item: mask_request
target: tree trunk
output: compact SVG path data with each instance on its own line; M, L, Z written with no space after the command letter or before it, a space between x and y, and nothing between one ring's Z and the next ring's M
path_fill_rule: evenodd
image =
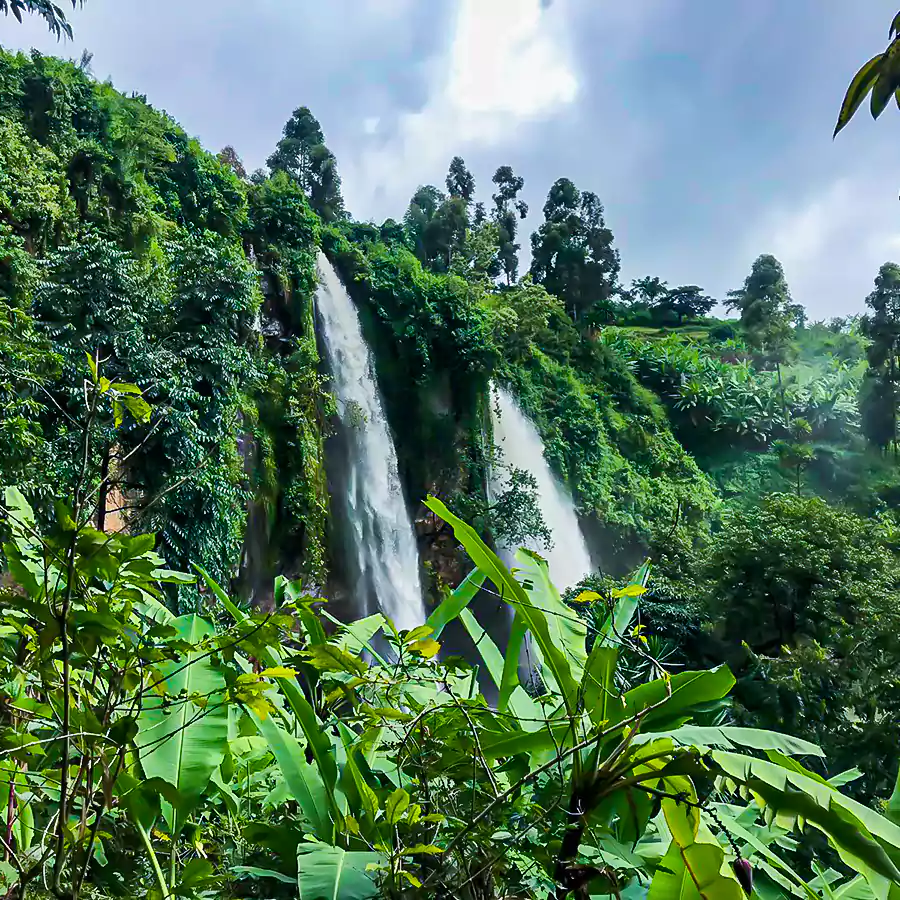
M547 900L565 900L570 891L567 881L570 866L577 860L579 848L582 841L586 825L584 814L584 806L580 791L574 787L567 814L568 823L559 852L554 873L554 879L557 886L554 895L549 896Z
M785 393L780 365L780 361L776 360L776 368L777 378L782 405L782 410L785 417L785 422L787 425L788 414Z
M105 530L106 510L108 500L109 486L110 448L104 450L101 466L101 482L98 494L96 513L96 524L97 530L102 532Z
M896 364L895 345L892 341L890 349L890 374L891 396L891 403L892 441L891 439L895 461L896 461L898 453L897 436L897 419Z

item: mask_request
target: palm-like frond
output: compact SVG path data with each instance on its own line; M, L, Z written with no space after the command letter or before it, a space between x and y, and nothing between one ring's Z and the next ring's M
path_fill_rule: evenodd
M0 11L7 16L11 13L21 24L23 20L23 14L37 14L45 20L51 32L55 34L58 40L64 36L72 40L72 29L62 8L51 0L0 0ZM83 4L85 0L71 0L73 9Z

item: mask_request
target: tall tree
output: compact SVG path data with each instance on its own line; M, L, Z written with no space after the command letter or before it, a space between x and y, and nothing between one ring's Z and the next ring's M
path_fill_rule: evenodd
M498 255L508 287L517 280L519 262L518 255L521 246L516 240L518 229L518 221L526 218L529 209L527 203L517 198L524 185L524 179L515 175L510 166L501 166L496 171L492 179L498 190L492 197L494 204L493 218L498 227L499 251Z
M36 14L42 17L46 22L51 32L56 35L58 41L63 35L72 40L73 35L71 27L61 7L50 0L0 0L0 11L7 16L11 13L21 24L23 13ZM84 4L84 0L71 0L73 9Z
M469 224L468 205L462 196L448 196L433 185L419 186L411 201L403 220L413 239L416 253L420 260L434 271L445 272L450 270L453 256L463 249Z
M412 238L415 254L423 264L427 264L429 260L429 249L426 245L426 230L437 210L446 201L446 195L437 187L433 185L420 185L411 199L404 217L404 224Z
M627 295L634 302L644 303L649 307L656 305L669 291L668 283L656 276L647 276L643 278L633 280Z
M896 454L898 435L898 402L900 398L900 369L898 365L898 352L900 348L900 266L894 263L884 263L875 281L875 290L867 297L866 303L873 312L863 320L862 329L871 342L868 352L868 367L861 395L861 410L863 428L870 442L882 448L893 446Z
M545 221L531 239L533 260L531 270L534 280L561 299L575 321L596 307L606 306L617 289L620 264L618 251L614 248L612 231L606 226L603 207L595 193L579 191L569 179L561 178L552 186L543 210Z
M742 288L728 293L727 308L740 311L741 324L749 344L762 354L775 368L784 411L787 417L787 407L781 366L787 359L791 344L792 326L802 308L793 303L782 265L773 255L765 254L757 258Z
M335 157L324 143L324 136L320 124L307 107L296 109L283 128L283 136L267 163L272 171L284 171L299 181L313 208L325 222L331 222L344 216L341 182Z
M451 198L461 198L467 206L472 202L475 190L475 181L472 173L468 170L462 157L456 156L451 161L446 181L447 190Z
M468 208L463 197L450 197L442 203L426 226L424 236L427 258L434 271L446 272L451 269L454 255L463 251L469 226Z
M729 309L738 311L749 342L757 349L772 354L777 354L789 337L791 324L797 314L797 306L793 304L782 265L774 256L765 254L757 258L741 289L729 292L726 304Z
M696 285L684 285L670 290L664 295L659 305L664 309L675 315L679 326L682 324L684 317L695 317L708 314L716 303L715 299L704 294L702 288Z
M739 680L737 715L745 721L748 712L755 727L768 727L773 723L821 744L838 771L856 765L867 773L860 786L869 797L891 788L896 773L879 760L890 758L896 769L898 681L895 662L890 662L900 621L896 597L900 583L898 558L888 526L817 499L772 493L728 510L706 565L706 604L717 624L714 634L732 646L727 655ZM746 649L747 666L740 666L741 647Z

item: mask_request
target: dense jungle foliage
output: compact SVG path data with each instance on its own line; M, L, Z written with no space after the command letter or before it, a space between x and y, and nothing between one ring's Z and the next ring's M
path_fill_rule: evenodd
M356 221L344 207L338 165L311 110L296 109L266 167L249 175L233 147L212 155L167 115L90 77L88 63L0 51L0 535L0 879L4 895L364 899L369 897L500 898L894 898L900 896L900 604L900 369L900 265L887 262L875 276L866 315L810 323L776 258L763 253L727 298L651 276L623 285L615 239L598 196L562 177L550 187L524 272L522 177L499 165L488 200L459 156L451 160L445 184L419 186L402 217L379 224ZM427 625L402 633L381 615L340 623L324 601L336 576L325 451L337 412L317 339L315 304L319 253L333 262L357 305L374 358L426 575ZM500 464L490 427L491 382L507 386L540 432L549 464L572 493L597 571L561 598L541 557L523 549L512 572L494 550L547 535L532 477L513 470L504 495L490 496L487 473ZM891 48L857 75L841 113L841 129L871 90L876 117L894 92ZM42 0L0 0L0 13L38 13L58 35L70 33L63 10ZM483 613L502 605L511 615L505 646L487 634ZM441 635L449 626L471 637L471 659L443 653Z

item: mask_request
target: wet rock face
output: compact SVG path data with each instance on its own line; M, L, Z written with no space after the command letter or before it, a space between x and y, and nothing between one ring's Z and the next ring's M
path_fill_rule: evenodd
M423 581L427 604L432 605L440 600L444 590L455 588L464 578L471 566L449 527L423 504L419 504L415 514L414 525L419 552L425 574ZM447 496L456 485L432 482L428 485L427 493L436 496Z

